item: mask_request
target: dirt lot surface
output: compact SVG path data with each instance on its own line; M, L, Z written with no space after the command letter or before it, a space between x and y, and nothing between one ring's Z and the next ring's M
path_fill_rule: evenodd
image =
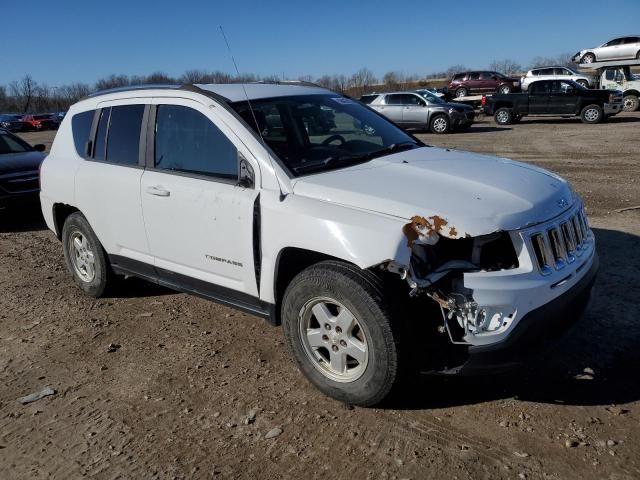
M0 212L0 479L17 478L233 478L458 479L469 478L640 479L640 236L640 210L616 213L615 209L640 204L640 114L625 114L604 125L588 126L574 120L527 120L508 128L497 128L492 120L482 120L468 133L443 136L419 135L428 143L521 159L548 168L570 179L586 201L599 245L601 268L592 305L586 317L552 353L536 360L524 372L504 377L470 378L416 378L382 409L349 408L323 396L307 383L288 358L281 330L249 315L132 279L123 282L116 296L95 301L81 295L64 268L61 245L45 228L36 209ZM24 407L15 400L49 386L58 392ZM51 143L52 132L23 135L31 143ZM266 434L276 427L282 431L271 438Z

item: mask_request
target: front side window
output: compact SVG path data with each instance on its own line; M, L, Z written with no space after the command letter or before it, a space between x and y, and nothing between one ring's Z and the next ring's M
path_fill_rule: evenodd
M211 120L201 113L189 107L173 105L159 105L157 109L156 121L155 150L155 165L157 169L217 177L231 180L237 179L238 171L238 153L234 144L215 126Z
M294 176L349 166L399 151L423 146L386 119L356 101L337 95L313 95L287 96L251 101L253 113L246 102L238 102L231 105L245 122L259 134ZM386 95L385 102L396 101L401 102L404 94ZM407 95L419 101L419 96Z
M622 44L622 39L615 39L605 44L604 47L616 46Z
M84 157L86 153L86 147L89 140L94 113L94 109L89 111L83 112L74 115L71 120L72 122L72 134L76 151L79 156Z

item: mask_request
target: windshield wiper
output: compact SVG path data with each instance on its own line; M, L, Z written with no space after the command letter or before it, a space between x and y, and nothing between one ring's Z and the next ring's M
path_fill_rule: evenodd
M394 143L380 150L368 153L364 155L368 159L378 158L389 154L396 153L403 150L411 149L419 145L414 142L408 141L404 141L406 142Z
M321 170L332 164L340 163L343 166L352 165L364 162L390 154L418 146L418 143L407 141L406 142L394 143L380 150L359 155L352 155L330 156L320 161L298 166L292 169L297 173L303 173L317 170Z

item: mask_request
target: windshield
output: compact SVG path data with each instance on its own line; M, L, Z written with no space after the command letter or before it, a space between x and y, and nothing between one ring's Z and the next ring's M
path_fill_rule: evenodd
M238 102L231 105L245 122L261 135L268 145L295 176L349 166L402 150L414 148L423 145L378 114L356 101L336 95L318 95L290 96L256 100L251 101L253 113L249 110L247 102Z
M425 90L418 90L417 93L418 93L426 99L429 103L436 104L441 104L446 102L444 100L433 93L429 91Z
M3 131L0 131L0 155L5 154L18 153L22 153L26 152L31 151L31 147L26 143L14 136Z

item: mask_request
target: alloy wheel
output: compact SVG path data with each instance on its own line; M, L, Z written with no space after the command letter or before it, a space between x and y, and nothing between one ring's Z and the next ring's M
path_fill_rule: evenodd
M76 275L84 282L88 283L92 282L95 277L95 256L91 249L86 237L79 231L74 231L69 237L69 251L71 254L70 259Z
M369 354L367 338L363 329L357 319L348 308L336 300L326 297L317 297L307 302L302 308L299 314L299 334L304 351L315 368L326 377L334 381L345 383L355 381L363 375L367 367Z

